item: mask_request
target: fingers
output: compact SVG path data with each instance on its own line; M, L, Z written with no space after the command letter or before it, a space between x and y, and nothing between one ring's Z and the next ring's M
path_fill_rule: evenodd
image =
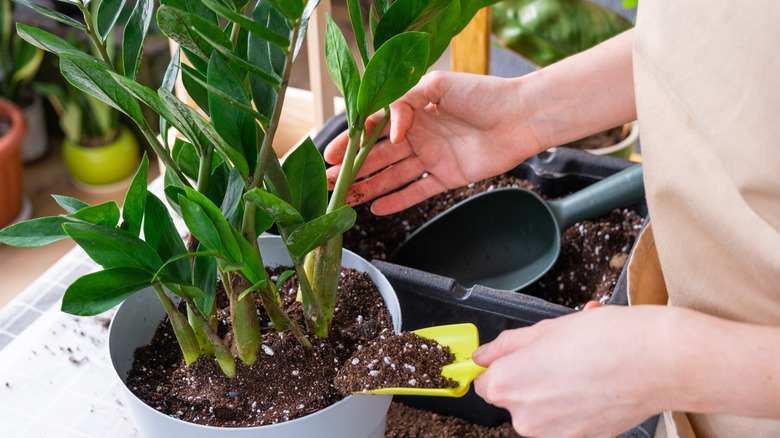
M472 358L479 366L488 367L496 360L520 348L528 343L532 338L531 333L532 327L509 330L505 330L494 340L480 347L472 353Z
M417 85L410 90L402 97L390 105L391 113L390 129L389 133L391 142L398 145L405 138L406 134L413 126L415 111L427 108L432 105L435 106L440 100L445 93L443 85L443 72L434 72L424 76Z
M595 308L601 307L604 305L603 304L597 301L590 300L592 301L589 301L584 305L583 310L587 310Z
M376 215L385 215L395 213L410 207L431 197L442 192L447 189L437 178L430 176L414 182L407 187L399 191L377 199L371 206L371 211Z
M323 156L326 162L332 164L340 164L343 160L343 158L349 143L349 132L348 130L341 133L332 140L326 147ZM365 133L366 137L370 136L373 132L384 113L383 110L374 114L368 118L365 124ZM380 134L380 138L389 134L390 127L386 125Z
M353 184L348 194L347 201L350 205L355 205L373 199L397 189L413 181L423 173L424 169L420 160L415 156L411 156L391 166L378 174L366 179Z

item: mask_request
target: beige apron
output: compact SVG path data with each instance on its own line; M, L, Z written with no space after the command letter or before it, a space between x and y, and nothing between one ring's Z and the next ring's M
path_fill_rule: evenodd
M652 224L643 231L629 266L629 299L631 305L652 303L687 307L728 319L759 324L780 325L780 51L780 0L727 1L715 0L708 2L641 0L639 6L634 45L634 72L647 194ZM780 421L721 415L666 413L659 425L659 436L702 437L780 437Z

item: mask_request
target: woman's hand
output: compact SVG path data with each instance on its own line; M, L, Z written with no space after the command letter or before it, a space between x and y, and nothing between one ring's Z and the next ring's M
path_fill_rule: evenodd
M401 190L378 199L371 207L375 214L389 214L406 208L445 190L459 187L509 170L526 158L540 151L540 143L535 134L524 121L530 112L530 107L522 104L523 94L519 81L486 76L441 72L435 72L424 77L418 85L391 106L391 119L383 134L389 134L389 139L377 143L362 168L358 177L383 171L353 185L347 200L352 205L380 196L409 184ZM336 165L340 162L347 144L347 136L345 132L335 139L325 151L325 160ZM381 115L377 114L367 122L367 136ZM329 169L329 175L333 181L338 171L336 167Z

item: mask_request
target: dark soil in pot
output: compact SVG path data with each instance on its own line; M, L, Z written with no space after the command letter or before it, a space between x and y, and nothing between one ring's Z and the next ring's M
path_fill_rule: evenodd
M235 379L224 377L213 357L204 357L187 367L167 321L161 324L151 344L136 350L135 361L127 380L127 387L143 401L161 412L186 421L213 426L236 427L248 427L272 424L297 418L327 407L344 397L333 385L334 377L342 365L358 349L378 338L393 334L391 317L378 291L367 274L344 268L341 279L339 297L330 338L324 339L311 338L314 347L311 351L303 348L292 335L277 333L266 319L260 322L264 326L263 343L256 362L250 366L245 366L237 359ZM298 283L293 275L280 290L289 315L301 325L302 312L300 303L294 302ZM225 310L218 313L223 333L227 332L223 323L229 316Z
M551 302L573 308L579 308L590 300L605 302L609 299L629 253L643 222L643 218L632 210L617 210L592 220L583 221L565 230L561 238L561 252L558 261L548 273L538 281L521 291L525 294L539 297ZM358 205L357 224L344 235L344 246L368 259L387 260L395 249L415 230L437 215L466 198L485 191L503 187L521 187L531 189L544 196L532 183L509 174L505 174L463 187L445 192L396 214L385 216L375 216L370 212L368 204Z
M496 427L488 427L476 425L457 417L437 414L424 410L411 407L397 402L393 402L388 412L387 423L385 434L385 438L520 438L508 422Z
M612 128L576 141L562 145L564 147L582 150L590 150L608 147L618 144L621 141L628 137L629 130L623 126Z

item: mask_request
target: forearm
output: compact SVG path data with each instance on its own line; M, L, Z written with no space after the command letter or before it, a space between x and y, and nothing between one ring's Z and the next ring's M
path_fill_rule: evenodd
M636 119L632 61L633 30L630 30L593 48L533 73L516 79L518 88L525 95L523 99L530 112L526 119L529 128L539 142L541 150L556 146L627 123Z
M666 357L662 366L662 376L668 385L658 393L661 409L706 413L724 413L754 417L780 418L780 327L749 324L730 321L683 309L673 309L662 328L662 346L660 350Z

